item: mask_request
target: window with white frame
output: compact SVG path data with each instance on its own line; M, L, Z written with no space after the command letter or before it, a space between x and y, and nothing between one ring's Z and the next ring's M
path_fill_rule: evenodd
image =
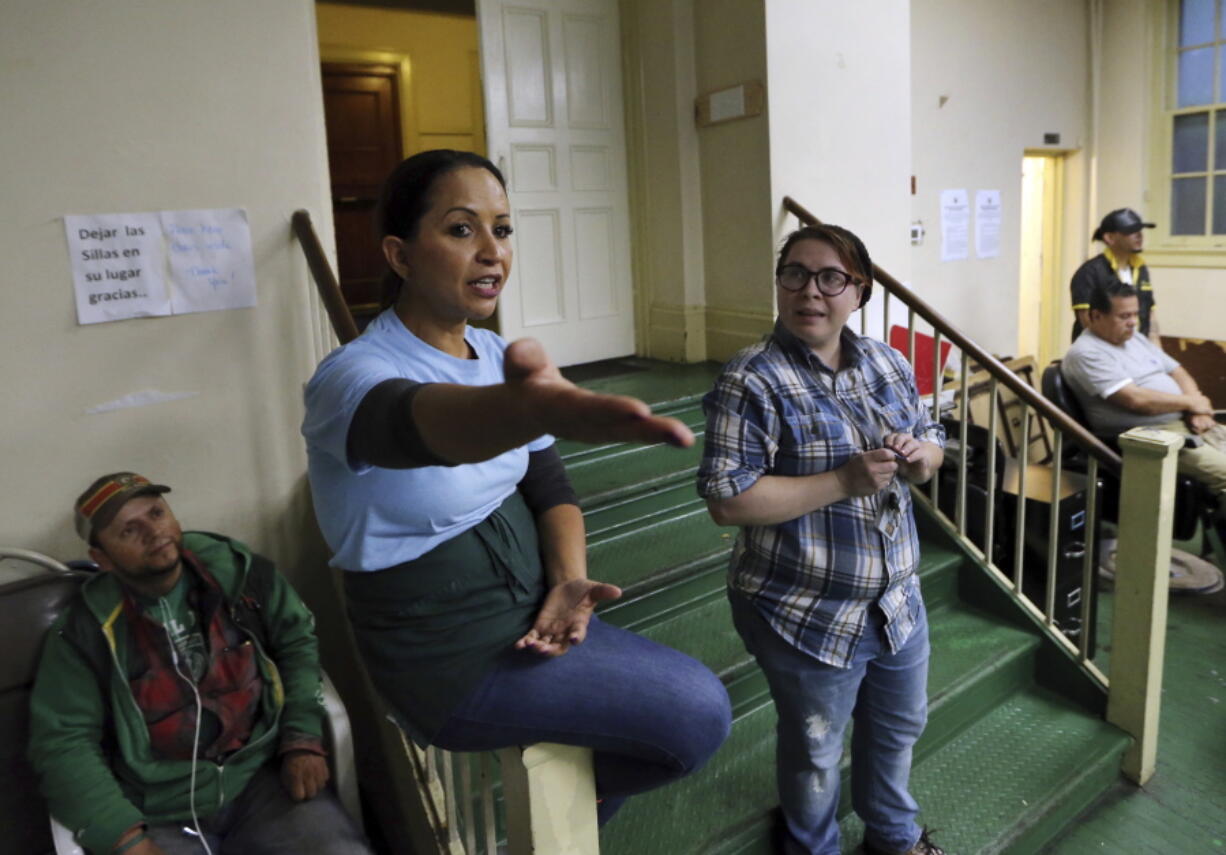
M1168 106L1170 136L1169 233L1173 236L1226 235L1226 0L1178 0L1178 23L1173 29L1173 89Z

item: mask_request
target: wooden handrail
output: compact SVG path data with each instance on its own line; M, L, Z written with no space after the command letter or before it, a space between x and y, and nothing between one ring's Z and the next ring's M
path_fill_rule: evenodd
M955 344L1004 385L1062 431L1073 438L1076 443L1115 473L1119 473L1122 462L1120 456L1048 399L1006 367L1002 362L959 331L933 308L875 263L872 272L873 278L929 323L947 339ZM820 225L821 221L792 197L784 196L783 208L807 225Z
M299 241L333 329L340 343L345 344L359 336L356 324L343 296L337 279L324 252L307 211L301 209L294 212L291 219L293 230Z

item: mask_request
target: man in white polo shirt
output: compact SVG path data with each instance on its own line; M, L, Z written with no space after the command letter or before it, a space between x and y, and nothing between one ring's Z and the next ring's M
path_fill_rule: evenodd
M1145 336L1134 334L1138 324L1138 292L1133 286L1117 282L1094 288L1089 298L1088 327L1071 346L1062 363L1062 373L1080 401L1094 433L1111 437L1136 426L1154 426L1192 438L1178 456L1178 470L1207 485L1221 500L1226 498L1226 447L1220 439L1226 428L1216 423L1211 402L1203 395L1189 373ZM1226 501L1220 501L1219 514L1226 508Z

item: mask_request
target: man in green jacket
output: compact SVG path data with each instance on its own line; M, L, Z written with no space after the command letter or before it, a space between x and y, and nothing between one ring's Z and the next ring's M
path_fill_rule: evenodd
M272 564L235 540L203 532L183 532L162 494L170 489L128 471L99 477L81 496L74 507L77 531L90 545L89 555L103 571L87 582L48 634L31 700L30 756L51 811L89 852L134 855L190 853L367 853L369 848L326 785L329 775L321 739L320 675L313 616Z

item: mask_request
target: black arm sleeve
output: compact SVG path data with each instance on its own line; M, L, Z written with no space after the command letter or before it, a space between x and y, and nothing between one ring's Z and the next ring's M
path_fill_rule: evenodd
M555 506L563 504L579 504L577 496L566 473L562 460L555 447L551 446L540 451L530 452L528 467L524 477L518 484L518 488L530 510L537 515Z
M412 418L412 400L425 384L405 379L390 379L377 384L364 396L351 421L346 440L348 455L351 461L359 461L381 468L403 469L437 465L448 466L457 465L438 456L426 446Z

